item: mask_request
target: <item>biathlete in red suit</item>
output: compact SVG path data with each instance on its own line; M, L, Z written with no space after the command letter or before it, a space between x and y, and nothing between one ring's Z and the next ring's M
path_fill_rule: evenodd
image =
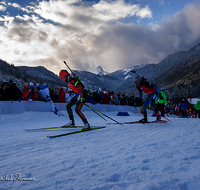
M76 105L75 110L76 114L80 117L84 124L85 129L86 128L90 128L90 126L87 120L84 115L81 111L81 109L84 103L85 103L84 90L82 86L79 81L75 78L71 76L70 75L66 70L61 70L59 73L59 75L60 79L67 83L68 87L74 91L75 95L65 106L69 116L70 122L65 125L69 125L74 126L75 124L73 113L72 109L70 108L75 105Z
M147 95L146 99L145 99L142 107L144 118L138 121L144 123L148 121L147 116L147 112L146 108L148 107L149 103L150 105L156 114L157 116L157 120L160 120L160 113L159 115L158 110L155 104L156 99L157 100L159 93L160 95L160 91L158 87L158 86L152 83L149 83L144 77L140 78L139 76L136 76L134 80L134 82L136 86L139 91L139 95L141 100L142 98L142 94L144 91Z

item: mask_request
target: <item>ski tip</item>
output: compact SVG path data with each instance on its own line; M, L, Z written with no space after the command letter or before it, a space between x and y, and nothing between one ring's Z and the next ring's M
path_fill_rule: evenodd
M22 130L29 131L33 131L30 129L24 129Z
M56 137L49 136L45 136L48 138L54 138Z

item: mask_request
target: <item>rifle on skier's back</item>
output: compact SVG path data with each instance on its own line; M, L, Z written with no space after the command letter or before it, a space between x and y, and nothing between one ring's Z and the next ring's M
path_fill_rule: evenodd
M89 91L86 89L84 85L81 81L71 69L65 61L63 61L67 67L70 71L74 78L76 78L79 82L83 88L84 92L88 94L89 96Z

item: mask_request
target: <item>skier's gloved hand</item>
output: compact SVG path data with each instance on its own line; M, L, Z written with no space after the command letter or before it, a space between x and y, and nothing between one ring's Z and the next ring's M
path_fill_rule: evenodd
M85 104L85 99L84 98L80 98L81 103L84 104Z

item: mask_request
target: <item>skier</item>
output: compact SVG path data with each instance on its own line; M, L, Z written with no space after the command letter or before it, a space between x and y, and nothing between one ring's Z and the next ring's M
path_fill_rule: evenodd
M157 100L155 104L158 104L160 108L161 114L164 118L165 114L164 112L166 111L164 111L165 103L167 105L168 104L165 92L164 93L164 88L161 88L160 93Z
M200 118L200 101L198 100L196 104L194 106L195 110L195 114L199 116L196 117Z
M157 100L159 93L160 95L160 91L158 87L158 86L152 83L149 83L146 78L142 77L142 79L140 76L136 76L134 79L134 82L136 86L139 91L139 96L141 101L142 97L142 92L145 92L147 95L146 99L144 101L142 108L143 113L144 117L143 119L139 120L139 122L144 123L148 122L147 116L147 112L146 108L147 108L149 104L156 114L157 118L157 121L161 120L160 119L160 113L159 115L158 110L155 104L156 99Z
M60 79L64 81L68 86L70 88L74 91L75 95L65 106L67 110L69 116L70 122L65 125L67 125L74 126L75 124L73 113L72 109L70 108L74 105L76 105L75 110L76 114L80 117L84 124L84 128L90 128L90 126L87 120L84 115L81 111L81 109L84 103L85 103L84 90L82 86L78 80L70 75L66 70L61 70L59 73L59 75Z

